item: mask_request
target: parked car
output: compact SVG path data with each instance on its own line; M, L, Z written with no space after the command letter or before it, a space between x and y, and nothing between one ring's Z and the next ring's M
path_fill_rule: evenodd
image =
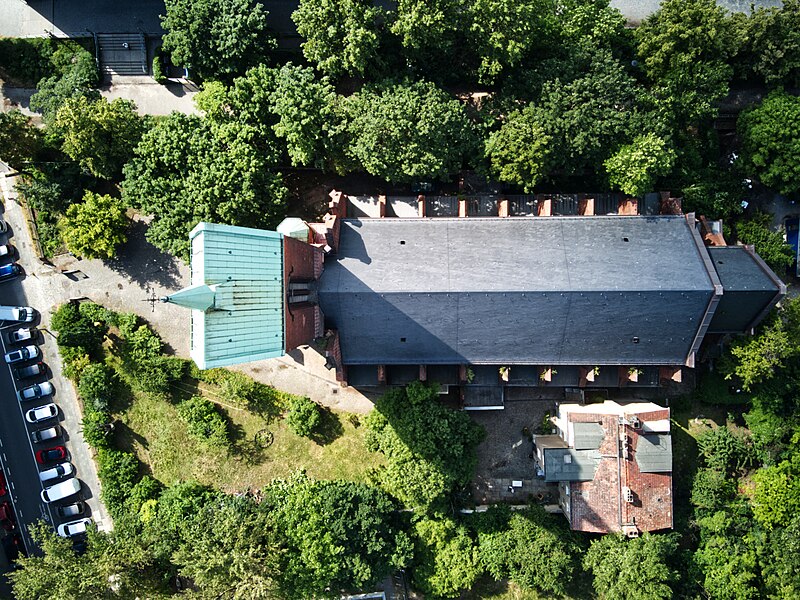
M7 492L6 480L5 477L4 472L0 471L0 496L4 496Z
M0 233L3 233L7 232L8 228L7 223L2 219L0 219Z
M86 518L59 525L57 529L58 535L65 537L71 537L85 533L88 527L92 522L92 518Z
M0 320L11 321L30 322L34 320L37 314L37 311L31 307L27 306L24 307L20 306L8 306L0 305Z
M67 505L57 507L56 510L58 515L63 518L79 516L84 513L85 509L85 504L80 501Z
M49 382L42 382L44 383L37 384L21 389L17 394L20 402L24 401L33 400L53 393L53 385Z
M77 478L73 477L71 478L56 484L45 488L40 494L42 501L48 503L64 499L81 491L81 483Z
M33 377L45 373L45 367L42 362L38 362L31 365L16 368L15 373L17 379L21 379Z
M24 327L11 332L10 331L8 338L10 343L16 344L27 341L35 339L38 335L38 329L30 327L24 328Z
M0 526L7 531L11 531L15 529L16 525L15 523L13 510L9 501L0 503Z
M0 281L9 280L15 278L21 274L22 270L20 266L15 263L10 263L12 264L0 265Z
M33 431L31 434L31 438L34 443L39 443L50 440L54 439L60 435L60 429L57 425L47 428L45 428Z
M53 467L39 472L40 481L43 483L50 480L74 474L74 467L68 462L64 462Z
M38 347L34 345L29 345L9 352L5 354L5 360L8 364L12 364L38 358L42 355Z
M14 247L10 244L4 244L0 245L0 257L5 256L13 256L14 254Z
M67 454L65 446L56 446L49 448L40 450L35 453L37 463L42 464L65 459Z
M37 423L57 417L58 413L58 408L53 402L48 404L31 409L26 412L26 420L30 423Z

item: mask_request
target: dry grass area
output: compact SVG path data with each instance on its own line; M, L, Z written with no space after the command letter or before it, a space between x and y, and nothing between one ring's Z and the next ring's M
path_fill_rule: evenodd
M180 480L195 480L229 492L261 487L273 479L285 477L298 470L305 469L310 476L320 479L342 479L364 482L370 469L382 463L382 456L367 451L363 441L365 429L358 425L358 420L345 413L325 411L320 434L313 440L298 436L288 429L284 419L268 420L242 409L222 408L228 420L233 446L231 451L211 447L190 436L173 403L137 392L123 411L118 414L117 433L118 447L133 451L150 470L155 478L168 485Z

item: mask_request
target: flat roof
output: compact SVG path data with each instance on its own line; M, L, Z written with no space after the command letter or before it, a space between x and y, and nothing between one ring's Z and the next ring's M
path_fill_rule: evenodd
M688 355L714 287L689 224L683 216L633 217L604 217L380 219L344 219L337 256L328 258L319 286L319 300L328 325L339 330L344 364L682 364Z

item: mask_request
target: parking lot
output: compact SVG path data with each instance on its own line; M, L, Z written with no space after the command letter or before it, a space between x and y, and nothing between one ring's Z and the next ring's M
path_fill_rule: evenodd
M91 488L81 481L80 492L51 503L44 502L41 495L44 488L70 480L75 475L80 483L85 457L73 455L73 448L88 456L88 449L76 446L79 441L79 422L59 406L64 386L60 375L56 377L48 362L58 361L54 338L41 323L41 317L36 310L30 322L16 321L14 317L25 319L26 315L15 315L3 307L18 307L28 305L22 284L26 276L24 271L0 282L0 363L0 395L3 400L3 411L0 417L0 464L3 474L0 485L0 567L6 568L18 553L39 554L39 549L30 537L30 526L42 520L56 528L61 524L92 516L92 505L97 506ZM2 267L13 264L22 257L13 245L14 231L10 226L8 232L0 233L0 244L12 243L10 252L0 257L0 274L9 270ZM58 514L58 508L80 502L81 514L63 517ZM30 339L12 339L11 333L30 328ZM31 398L20 401L18 391L32 387ZM53 470L52 478L45 482L40 480L40 471ZM47 432L42 441L35 441L31 434L37 431ZM26 420L26 414L33 409L49 406L49 410L38 410ZM51 450L47 455L40 455L41 464L37 462L37 452ZM75 403L69 388L63 397ZM64 473L55 468L62 464Z

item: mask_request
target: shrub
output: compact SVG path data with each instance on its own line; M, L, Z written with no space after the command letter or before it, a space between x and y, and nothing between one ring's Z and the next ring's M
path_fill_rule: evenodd
M84 439L88 445L97 450L109 449L110 426L110 417L107 412L99 411L86 411L82 420L82 431Z
M161 357L162 343L160 337L146 325L141 325L127 335L123 334L125 342L125 359L133 364L140 363Z
M203 397L192 397L178 405L178 413L187 424L189 434L202 442L214 447L228 449L230 445L226 420L218 411L216 405Z
M156 82L160 84L164 84L166 82L167 78L164 71L162 60L162 55L159 49L156 53L153 59L152 64L152 69L153 77Z
M81 347L60 346L59 350L63 363L63 372L66 377L74 381L79 380L82 372L90 363L90 358L85 348Z
M60 306L53 314L51 320L51 326L58 334L57 342L60 349L68 347L82 347L87 354L97 354L107 329L103 325L95 326L94 322L81 314L79 304L75 302L70 302Z
M49 38L1 38L0 43L0 70L5 76L8 85L16 84L25 87L32 87L41 79L54 73L54 66L51 60L54 49L55 41Z
M114 393L115 387L115 373L111 368L102 363L92 363L85 367L80 376L78 390L79 394L83 400L85 408L94 411L107 411L110 400Z
M320 406L306 397L297 397L292 400L289 412L287 416L287 425L298 435L304 437L310 437L315 428L319 426L321 419Z
M114 518L118 518L124 511L124 505L139 477L139 461L133 453L106 448L102 448L98 453L97 460L99 467L98 474L102 484L101 496L106 505Z

